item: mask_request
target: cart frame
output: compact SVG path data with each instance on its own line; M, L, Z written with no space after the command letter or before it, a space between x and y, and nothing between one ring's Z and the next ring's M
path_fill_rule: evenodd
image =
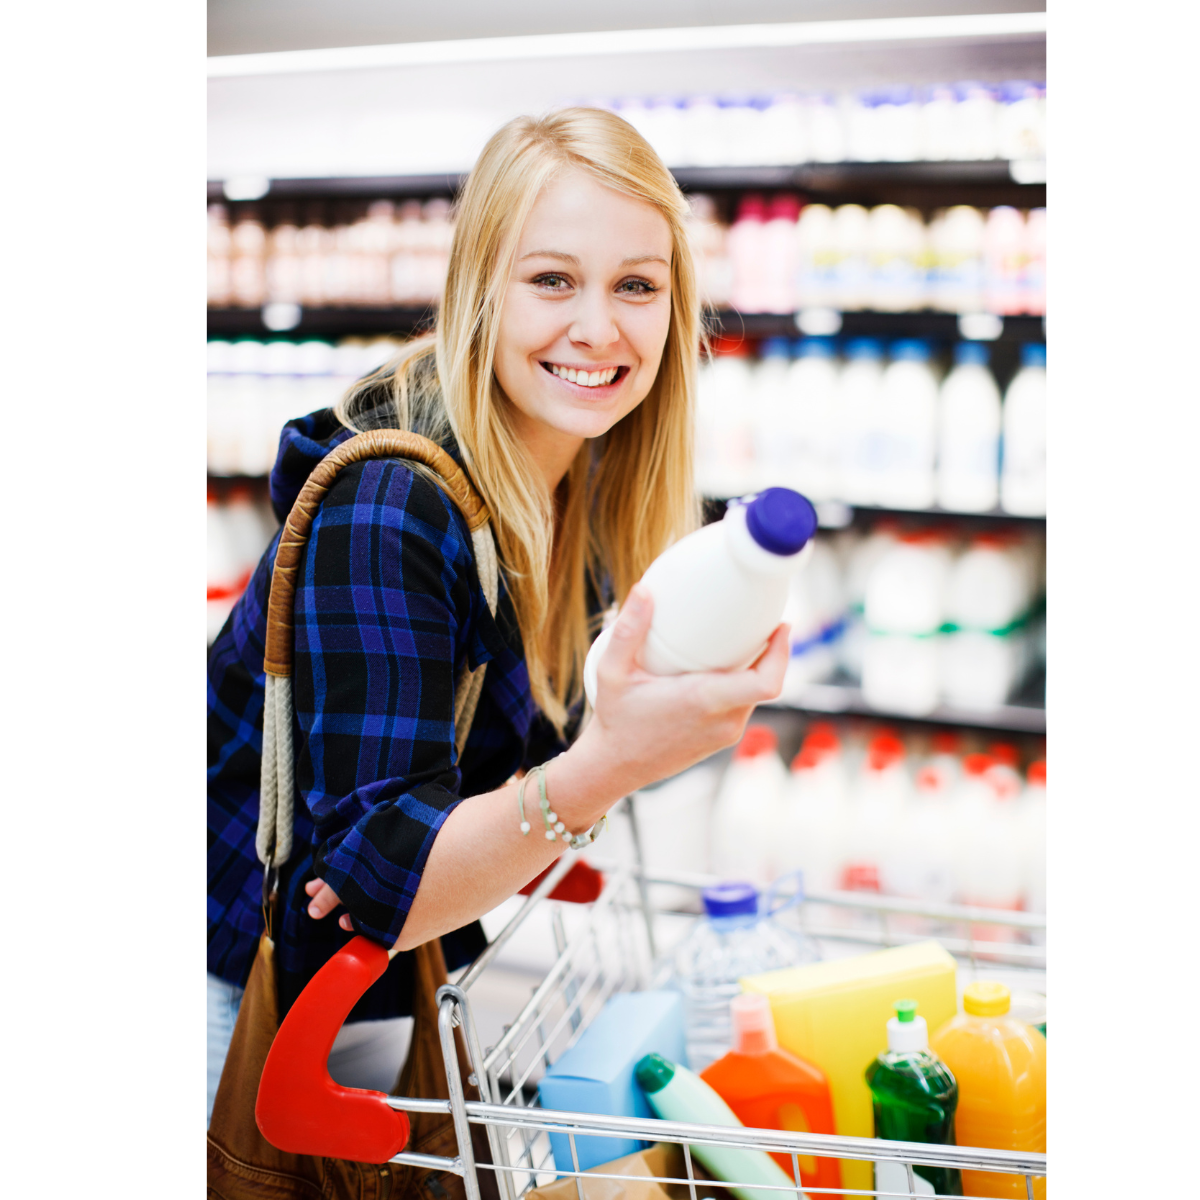
M749 1184L761 1200L778 1190L781 1200L839 1196L917 1197L929 1191L913 1168L939 1166L1023 1176L1028 1200L1034 1199L1034 1180L1047 1175L1046 1154L684 1123L547 1110L538 1107L532 1078L575 1042L612 993L649 986L655 957L655 913L649 894L655 885L700 889L714 880L703 876L647 875L642 869L634 799L621 802L633 835L634 865L601 863L607 877L600 897L587 907L548 902L557 955L552 966L495 1046L482 1051L469 996L518 929L540 908L580 856L568 850L458 981L441 987L437 993L439 1034L449 1087L449 1100L388 1096L389 1106L409 1112L450 1113L459 1149L454 1159L401 1151L390 1162L452 1173L463 1178L467 1200L481 1200L478 1170L493 1171L501 1200L520 1200L531 1189L564 1178L574 1178L577 1200L585 1200L583 1179L620 1179L596 1169L582 1173L576 1140L580 1135L675 1143L682 1147L686 1177L657 1179L659 1183L687 1186L689 1200L701 1200L697 1188L712 1188L709 1180L694 1173L691 1145L745 1147L791 1156L793 1188ZM875 913L878 926L808 930L815 935L889 946L931 935L903 932L903 923L917 918L935 921L940 931L953 922L966 930L965 938L938 936L947 949L974 964L978 959L1044 969L1044 946L979 938L980 927L999 927L1025 934L1044 932L1045 918L1025 913L919 903L860 893L826 893L808 896L805 903L847 913ZM802 1188L799 1157L813 1156L901 1164L906 1178L906 1191ZM454 1028L462 1027L472 1070L468 1082L478 1088L480 1100L467 1100L459 1071ZM558 1169L549 1151L548 1134L565 1135L570 1147L573 1170ZM472 1149L471 1124L486 1127L492 1163L477 1163ZM576 909L570 934L563 909Z

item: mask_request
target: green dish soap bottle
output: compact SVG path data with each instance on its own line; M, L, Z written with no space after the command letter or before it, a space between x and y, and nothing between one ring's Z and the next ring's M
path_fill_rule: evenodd
M866 1080L872 1094L875 1135L879 1139L950 1145L956 1144L954 1118L958 1097L957 1083L948 1067L928 1050L928 1031L924 1018L916 1015L917 1002L903 999L894 1003L897 1016L887 1021L888 1050L877 1057L866 1070ZM915 1189L918 1195L962 1195L961 1172L956 1168L920 1166L914 1166ZM874 1187L881 1192L908 1193L907 1168L901 1163L877 1162L874 1166Z

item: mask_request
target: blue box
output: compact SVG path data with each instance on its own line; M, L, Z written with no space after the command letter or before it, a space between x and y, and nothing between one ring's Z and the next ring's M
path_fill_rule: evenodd
M655 1117L634 1077L635 1064L645 1055L655 1051L675 1063L686 1063L682 994L665 990L645 992L620 993L611 997L577 1043L551 1066L539 1084L540 1103L544 1108L593 1114L651 1118ZM575 1138L580 1170L585 1170L646 1148L650 1143L636 1139L592 1136ZM551 1133L550 1140L557 1169L568 1171L574 1170L568 1135Z

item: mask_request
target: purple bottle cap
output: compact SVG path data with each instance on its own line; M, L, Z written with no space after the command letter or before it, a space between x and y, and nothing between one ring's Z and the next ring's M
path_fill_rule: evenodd
M813 505L799 493L787 488L772 487L758 494L746 507L747 528L755 542L768 552L782 556L795 555L812 538L818 528L818 519Z
M706 888L702 892L702 901L707 915L711 917L724 917L740 915L754 915L758 913L759 894L754 885L746 882L725 882Z

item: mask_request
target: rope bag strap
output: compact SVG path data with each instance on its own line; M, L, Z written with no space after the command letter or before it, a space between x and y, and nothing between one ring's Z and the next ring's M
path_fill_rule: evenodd
M300 565L319 506L340 472L350 464L368 459L395 458L419 462L433 470L461 511L471 532L476 568L490 611L494 617L498 602L499 567L487 508L461 467L436 443L411 431L375 430L355 435L339 445L316 466L301 490L284 525L273 567L265 639L264 670L266 674L259 817L256 841L257 856L269 869L285 863L291 855L294 791L293 707L292 676L294 657L294 601ZM456 685L454 707L456 753L461 756L482 691L486 662L473 671L465 664Z

